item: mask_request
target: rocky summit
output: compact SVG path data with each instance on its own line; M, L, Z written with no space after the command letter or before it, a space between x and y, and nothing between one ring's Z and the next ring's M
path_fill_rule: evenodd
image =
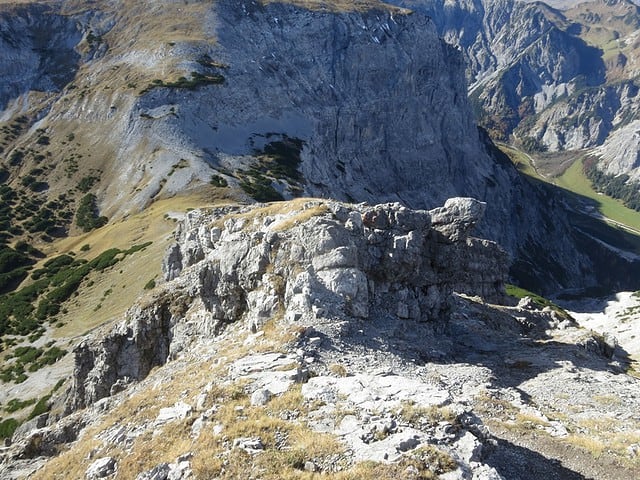
M419 321L437 321L449 313L451 292L455 291L481 295L488 299L501 299L507 268L507 254L494 243L467 237L470 229L481 217L485 205L472 199L451 199L441 208L430 211L413 211L394 203L370 207L301 200L294 204L279 204L269 207L230 207L210 213L191 211L178 231L178 242L169 250L164 266L166 279L173 281L150 304L130 312L131 322L92 342L83 343L77 348L73 390L69 400L69 408L76 409L93 403L127 382L144 378L153 367L176 355L195 336L212 336L227 324L241 320L254 332L279 315L288 323L321 324L389 317ZM176 305L182 305L182 312L173 315Z
M581 328L564 310L527 298L516 305L504 305L508 255L495 243L470 236L486 206L470 198L454 198L431 211L411 210L398 204L360 205L310 199L256 206L227 206L189 212L179 226L163 265L166 281L132 307L123 322L94 333L77 347L71 385L54 396L52 410L22 425L2 452L2 478L169 478L361 478L530 479L532 470L541 478L570 479L594 478L629 479L638 476L639 380L627 374L627 353L612 339Z

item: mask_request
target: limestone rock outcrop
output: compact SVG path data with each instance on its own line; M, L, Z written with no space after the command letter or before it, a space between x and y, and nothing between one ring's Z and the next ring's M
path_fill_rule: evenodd
M448 200L444 207L429 211L412 210L395 203L370 206L309 200L250 207L223 207L210 212L190 211L178 230L176 243L168 253L164 266L168 282L145 304L135 306L128 312L128 319L106 335L87 340L77 348L73 387L68 398L68 410L85 406L122 389L128 383L145 377L151 369L175 355L196 337L216 335L227 323L241 321L254 331L276 316L291 322L318 324L348 319L389 318L446 324L454 291L481 296L489 300L501 300L508 268L508 255L493 242L469 237L469 230L482 216L484 204L468 197Z

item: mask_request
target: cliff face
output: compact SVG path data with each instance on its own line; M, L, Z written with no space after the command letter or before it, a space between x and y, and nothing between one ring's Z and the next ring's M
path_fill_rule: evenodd
M209 56L229 67L220 71L225 78L224 85L189 94L187 101L168 90L155 90L141 99L140 106L146 111L158 111L178 103L177 116L167 119L163 127L180 133L185 143L205 153L205 159L216 169L235 169L267 144L287 138L301 140L300 169L304 180L301 186L306 193L362 201L403 201L414 207L431 207L463 191L479 193L495 173L490 161L475 162L481 146L466 98L462 56L451 47L441 42L432 23L425 16L390 10L343 13L311 11L289 5L246 3L220 1L216 3L207 26L218 43L207 52Z
M53 8L43 4L36 4L23 8L4 4L0 8L0 15L2 19L0 41L0 70L3 76L3 80L0 86L0 111L3 111L2 119L7 120L12 113L18 112L26 106L13 102L28 91L38 91L47 94L58 93L74 79L80 65L81 55L74 49L82 39L82 33L78 25L73 19L63 16Z
M590 260L575 250L572 237L565 235L570 227L558 201L524 183L512 166L493 157L477 131L467 97L462 54L440 40L433 22L421 14L385 9L356 12L325 12L281 4L242 3L219 1L209 13L204 26L217 43L189 53L190 58L216 60L201 72L222 74L225 83L188 91L157 87L139 98L136 108L146 116L131 118L131 144L146 144L152 131L154 152L181 151L192 165L203 159L214 174L223 176L231 185L251 181L251 169L265 169L260 157L275 145L295 145L287 158L300 174L272 175L268 179L285 198L301 193L353 201L399 201L411 208L431 208L453 195L464 195L481 199L489 205L479 232L504 246L531 273L525 281L531 286L547 289L595 283ZM544 273L546 265L561 265L550 274ZM163 188L172 184L175 174ZM544 212L554 211L553 218Z
M638 179L637 168L628 168L633 162L633 153L623 155L620 149L607 154L607 139L618 130L616 145L624 134L627 125L638 117L638 88L636 80L638 72L637 38L640 25L640 8L630 0L614 1L554 2L561 10L554 10L543 3L473 0L447 2L440 0L391 1L424 12L433 17L439 32L447 42L461 47L465 53L471 97L484 125L498 138L506 138L514 132L519 139L532 138L538 148L552 151L577 150L603 146L598 152L605 161L602 165L610 174L613 170L612 162L618 164L617 170Z

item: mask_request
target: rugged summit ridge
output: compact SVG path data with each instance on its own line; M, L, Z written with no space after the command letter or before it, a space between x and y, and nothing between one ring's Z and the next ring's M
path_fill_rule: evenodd
M118 391L129 382L143 379L154 366L163 364L196 338L214 336L226 325L240 320L255 332L273 317L283 317L288 323L320 324L328 322L340 323L353 319L386 318L433 322L441 330L451 307L452 291L481 296L491 300L502 299L508 265L507 254L494 243L469 237L469 231L481 218L485 205L473 199L449 199L445 206L431 211L410 210L397 204L384 204L371 207L313 200L304 200L264 207L226 207L208 213L200 211L190 212L178 230L177 241L168 254L164 270L169 281L148 303L135 306L128 314L128 320L109 333L86 341L77 348L73 384L68 403L69 411L81 408Z
M223 207L188 212L163 265L168 280L133 307L124 321L108 331L96 332L76 349L75 370L66 397L66 413L61 418L61 396L50 412L22 425L2 452L2 478L107 477L114 474L128 478L244 478L258 473L266 478L300 478L303 472L321 472L331 478L396 478L401 472L420 473L443 479L494 480L527 477L532 469L549 478L599 478L632 479L639 469L625 461L635 458L637 431L638 380L624 373L626 353L612 340L580 328L566 312L525 299L516 307L495 306L486 299L501 299L508 257L495 243L468 236L486 207L470 198L455 198L430 211L410 210L398 204L360 205L308 199L264 205ZM583 437L609 447L606 467L581 448ZM609 401L612 390L625 402ZM607 416L607 430L596 421ZM59 454L61 443L70 447Z

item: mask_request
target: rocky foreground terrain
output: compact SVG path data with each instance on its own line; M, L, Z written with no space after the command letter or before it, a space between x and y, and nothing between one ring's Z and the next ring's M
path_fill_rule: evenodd
M441 40L440 18L371 0L203 1L142 0L135 2L63 0L52 2L0 2L0 167L0 239L4 257L0 301L2 406L0 478L116 478L123 479L250 478L639 479L639 388L632 355L614 337L584 328L562 309L536 296L519 301L504 294L506 279L543 292L594 287L637 289L637 259L612 231L575 207L558 191L524 177L475 122L464 77L466 57L486 66L485 99L492 99L498 71L524 72L538 56L555 69L549 83L508 107L526 115L534 105L557 108L564 88L574 106L579 85L570 74L585 70L573 53L595 53L568 32L558 13L540 5L498 1L493 6L529 12L525 18L497 19L492 32L517 32L530 48L513 67L510 47L493 58L461 51ZM619 116L635 129L632 80L615 86L626 95ZM572 46L558 56L536 37L535 23ZM465 1L469 8L489 2Z
M1 478L126 478L149 479L223 478L318 478L631 479L639 477L640 380L631 374L625 351L613 339L582 328L563 310L527 299L509 307L504 291L508 257L498 244L468 236L481 219L485 204L469 198L456 198L431 211L410 210L397 204L370 206L306 199L269 205L220 207L209 211L193 210L181 224L164 263L166 281L132 307L122 323L91 336L75 350L75 368L70 382L53 398L53 410L20 427L2 453Z

